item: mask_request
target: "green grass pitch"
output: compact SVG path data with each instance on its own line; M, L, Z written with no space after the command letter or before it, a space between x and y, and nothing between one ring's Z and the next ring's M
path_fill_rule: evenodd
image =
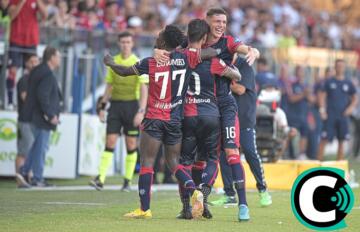
M120 232L155 232L162 231L166 232L205 231L259 231L263 232L282 231L310 231L300 224L293 215L290 204L290 191L271 192L273 199L273 205L267 208L260 208L258 194L252 191L248 192L247 197L250 209L251 218L250 222L237 222L237 208L210 207L215 218L208 220L193 220L189 221L179 220L175 218L181 207L178 198L178 193L174 191L170 192L156 192L152 194L152 206L153 218L148 220L122 218L122 215L139 206L137 192L124 193L119 191L53 191L25 191L15 189L14 181L9 179L0 179L0 232L15 231L32 231L40 232L44 231L99 232L109 232L113 231ZM360 189L353 189L355 196L355 204L351 214L347 216L346 221L348 227L343 231L360 231ZM73 181L52 181L59 186L86 184L88 178L83 177ZM351 162L351 168L357 172L357 181L360 182L360 163ZM120 183L119 177L109 178L108 184ZM212 194L212 199L217 198L216 194Z

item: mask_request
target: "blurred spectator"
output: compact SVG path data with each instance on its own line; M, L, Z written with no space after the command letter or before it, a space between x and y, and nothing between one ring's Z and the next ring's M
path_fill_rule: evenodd
M175 3L175 0L164 0L164 2L161 2L158 6L159 13L161 17L165 22L166 24L170 24L174 23L180 12L181 11L180 6Z
M157 37L160 31L160 28L157 26L161 23L160 22L159 16L153 13L149 13L145 18L145 24L143 28L144 28L144 33L148 35L153 35L151 36ZM187 23L186 24L187 26Z
M56 0L46 0L45 3L47 11L47 21L48 21L54 20L56 13L57 15L58 9L58 8L56 4Z
M143 22L141 18L137 16L133 16L129 18L127 23L128 25L129 30L132 34L136 36L142 33L143 31Z
M106 4L103 22L104 23L104 27L107 32L119 32L127 28L127 24L126 20L123 15L119 14L119 8L116 1L110 0L106 2Z
M325 80L329 78L330 75L333 76L331 72L332 70L329 66L325 71L324 75L320 75L319 72L315 75L315 82L312 89L312 93L308 99L309 101L309 107L308 120L307 120L309 127L308 136L307 134L308 139L307 150L306 155L311 159L317 159L318 149L321 137L321 132L323 125L319 109L319 101L321 93Z
M24 110L24 105L27 95L28 83L29 77L31 70L39 64L39 58L34 54L30 54L32 55L27 56L25 60L25 65L24 76L18 81L17 86L18 115L17 148L17 155L15 163L15 167L16 173L19 173L19 168L24 165L26 157L30 150L33 143L34 139L31 129L31 124L26 118ZM21 183L17 183L18 187L24 187Z
M270 71L267 60L264 58L262 57L258 59L257 64L257 71L256 78L255 76L258 91L264 87L266 85L270 83L278 82L278 78L271 72Z
M60 28L67 29L75 29L76 25L76 20L74 16L68 13L69 9L67 2L64 0L59 0L57 5L58 7L58 11L56 15L55 16L55 25Z
M242 26L241 24L240 30L238 34L236 34L236 36L239 40L244 42L245 43L249 43L253 37L254 33L254 31L253 30L249 28L247 24L243 24Z
M11 106L13 103L13 92L15 85L17 72L18 68L22 68L24 65L24 56L30 53L36 53L36 47L39 43L39 28L38 23L37 14L40 13L43 19L46 19L47 13L46 5L44 4L42 0L10 0L9 14L11 19L10 42L10 51L9 55L10 61L10 65L9 74L7 80L8 100L8 104ZM24 26L26 25L32 25L30 26Z
M59 51L52 47L47 47L44 52L42 63L33 69L30 74L29 79L28 92L24 107L24 112L26 112L25 119L30 119L34 140L33 144L29 152L24 165L20 169L20 173L17 173L17 181L21 183L24 186L29 186L28 179L29 173L32 169L33 175L30 185L38 187L46 187L51 186L43 179L43 174L45 163L45 156L48 148L51 130L55 130L60 121L59 121L61 93L53 71L60 66L61 56Z
M278 47L281 48L290 48L296 46L297 42L296 42L295 38L292 33L292 28L289 26L285 26L283 30L283 34L278 40Z
M351 117L354 127L354 133L352 137L354 138L353 145L353 156L358 160L360 160L360 100L359 102L360 96L360 81L358 78L354 80L354 84L356 89L358 102L357 106L355 108Z
M322 162L325 147L327 143L332 141L335 136L337 137L338 145L337 160L344 160L344 141L349 139L349 127L348 123L349 118L356 106L357 102L356 90L352 82L345 79L345 64L344 60L339 59L335 61L335 77L329 79L325 81L321 95L320 102L320 111L322 119L325 120L322 135L322 139L320 143L318 155L318 159Z
M10 0L1 0L0 3L0 38L2 38L7 41L9 38L10 27L10 23L9 8L9 4Z
M295 72L296 82L292 83L290 87L287 91L288 102L287 107L287 115L289 126L296 128L300 133L301 138L298 146L299 148L299 154L295 155L294 152L290 152L290 157L300 159L302 160L307 158L306 155L307 138L308 126L307 120L308 112L308 99L311 93L310 89L305 85L305 72L304 67L298 66L295 68Z

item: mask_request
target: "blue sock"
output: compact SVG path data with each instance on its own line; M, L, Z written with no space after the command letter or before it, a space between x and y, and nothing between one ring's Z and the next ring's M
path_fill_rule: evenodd
M198 161L194 163L192 167L192 177L194 181L196 186L199 186L202 182L202 175L205 168L206 163L202 161Z
M193 180L187 169L182 165L178 165L175 170L174 174L177 179L178 180L180 185L185 189L185 193L191 195L192 195L195 189L195 185Z
M227 160L232 170L232 174L235 187L239 200L239 205L243 204L247 205L246 197L245 178L245 174L242 166L240 160L240 156L236 154L232 155L227 156Z
M214 183L218 173L218 162L214 161L208 161L205 170L203 171L202 178L202 183L203 183L209 186L212 186Z
M145 167L141 167L140 170L139 179L138 184L140 201L141 205L141 209L146 212L149 208L150 210L151 191L151 187L153 180L153 168Z

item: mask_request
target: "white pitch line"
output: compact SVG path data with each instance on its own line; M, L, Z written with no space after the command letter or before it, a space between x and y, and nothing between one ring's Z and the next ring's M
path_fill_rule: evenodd
M44 202L44 204L53 205L81 205L96 206L101 206L106 204L103 203L90 203L74 202Z

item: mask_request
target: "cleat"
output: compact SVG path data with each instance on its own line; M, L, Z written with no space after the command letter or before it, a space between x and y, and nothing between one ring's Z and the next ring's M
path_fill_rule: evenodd
M235 196L229 196L225 195L223 196L217 200L209 202L209 205L214 206L236 206L237 204L237 202Z
M122 185L121 191L126 192L130 192L131 191L130 184L129 180L125 179L124 182L123 187Z
M152 214L150 209L149 209L146 211L144 211L140 209L137 209L124 215L124 217L129 218L144 219L148 219L152 218Z
M191 213L192 211L192 216L194 219L198 219L202 217L203 212L204 208L203 203L203 195L199 190L195 190L192 195L191 200L192 204L192 208Z
M185 211L184 209L175 217L178 219L184 219L189 220L193 218L192 215L192 213L190 209Z
M97 176L89 182L89 185L93 187L97 190L99 191L103 189L103 183L100 182L99 177L100 176Z
M212 219L213 216L212 215L209 209L208 210L208 205L206 204L204 204L204 210L202 216L207 219Z
M248 221L250 219L248 206L243 204L241 204L240 206L239 204L239 208L238 219L240 221Z
M272 200L271 196L268 191L263 191L265 192L262 192L258 195L260 195L260 205L263 207L270 206L272 204Z

